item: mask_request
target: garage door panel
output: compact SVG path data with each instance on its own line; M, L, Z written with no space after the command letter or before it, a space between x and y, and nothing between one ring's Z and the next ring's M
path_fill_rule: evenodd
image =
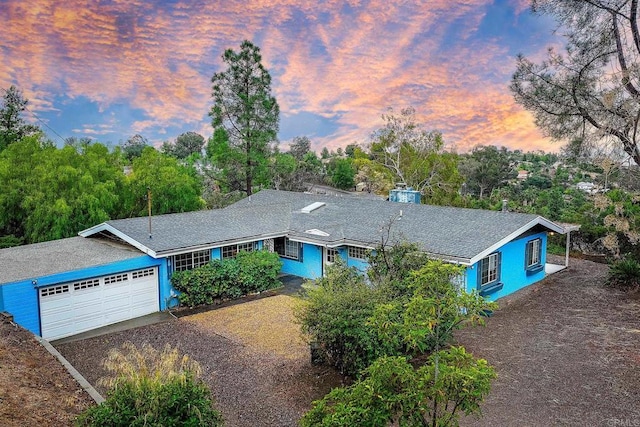
M159 311L159 303L157 273L157 267L126 272L70 283L52 286L40 289L40 307L42 336L47 339L56 339Z

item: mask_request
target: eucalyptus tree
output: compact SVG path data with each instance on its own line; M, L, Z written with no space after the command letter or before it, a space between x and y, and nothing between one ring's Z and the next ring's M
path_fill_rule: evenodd
M375 160L382 164L392 172L398 181L405 183L421 193L427 202L439 204L449 204L457 197L462 180L457 168L458 156L445 150L441 132L426 129L422 124L417 121L415 109L410 107L401 110L399 114L390 109L388 113L381 116L386 124L372 135L370 147L371 153Z
M640 30L638 24L639 0L531 0L532 10L537 13L554 17L566 39L566 47L563 53L550 48L546 59L537 63L521 55L517 60L517 67L510 86L517 102L533 113L537 125L548 136L558 140L568 140L589 145L609 140L615 140L636 163L640 165L640 149L638 145L640 117Z
M227 48L221 59L227 66L226 70L214 74L212 78L214 104L210 112L214 129L222 128L226 131L229 151L234 154L221 159L217 166L223 169L235 169L242 177L242 190L251 196L254 185L267 185L269 175L269 159L271 152L271 145L275 143L279 124L279 107L275 98L271 93L271 76L263 65L259 47L246 40L242 42L239 52Z

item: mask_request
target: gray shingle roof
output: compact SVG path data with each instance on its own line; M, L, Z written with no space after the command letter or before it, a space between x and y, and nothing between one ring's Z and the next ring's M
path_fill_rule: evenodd
M244 199L232 206L269 205L288 205L291 217L290 228L290 236L307 237L333 244L343 241L360 242L374 246L382 240L384 227L394 219L392 227L392 241L401 238L417 243L429 253L456 258L469 259L540 217L536 215L427 205L407 204L347 197L326 196L268 190L263 190L248 199ZM300 213L300 209L314 202L326 202L325 206L307 214ZM313 236L304 232L310 229L317 229L330 233L329 237Z
M157 216L152 217L152 240L148 235L148 218L136 218L111 221L82 232L82 236L89 236L101 231L107 226L141 249L152 251L155 256L207 247L219 246L239 241L257 240L261 238L286 235L290 238L334 246L350 244L374 247L382 241L387 226L391 223L391 242L403 239L417 243L426 251L434 255L466 262L490 249L498 243L542 222L542 227L556 227L551 223L535 215L426 205L406 204L344 196L332 196L268 190L263 190L224 209ZM310 213L302 213L301 209L315 202L324 202L324 206ZM321 235L307 232L311 229L321 230ZM562 232L558 227L555 231Z
M252 206L242 207L163 215L152 217L152 239L149 238L149 217L134 218L109 221L106 224L137 241L157 254L179 251L186 248L213 246L220 245L226 242L258 238L276 234L285 234L289 226L289 216L285 207L277 206Z
M74 237L65 239L3 249L0 249L0 284L7 283L91 267L143 256L139 251L131 247L95 239L90 239L79 237Z

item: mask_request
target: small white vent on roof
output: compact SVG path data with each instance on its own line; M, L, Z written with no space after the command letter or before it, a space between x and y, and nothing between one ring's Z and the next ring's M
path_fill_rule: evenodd
M306 230L305 233L320 236L328 237L330 234L325 232L318 229L308 229L310 230Z
M323 202L315 202L301 209L301 212L304 213L310 213L316 210L325 205L325 203Z

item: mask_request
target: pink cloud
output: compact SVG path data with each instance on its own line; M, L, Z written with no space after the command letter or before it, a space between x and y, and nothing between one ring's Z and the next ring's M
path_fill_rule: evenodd
M8 0L1 6L0 23L7 49L0 49L0 87L16 84L26 89L39 112L60 107L53 104L54 94L88 98L104 110L116 103L125 103L144 112L146 118L133 122L129 134L182 125L201 130L210 129L207 113L211 104L211 75L220 69L222 52L229 47L237 48L243 38L255 40L262 48L264 62L273 73L273 88L283 113L309 112L337 121L338 131L313 143L335 147L366 140L371 131L382 124L379 117L386 107L414 106L425 125L442 130L447 140L465 149L475 145L499 142L514 147L550 147L534 126L531 117L514 104L506 85L515 63L498 41L478 46L469 41L476 32L491 0L448 1L442 0L404 4L375 0L368 3L332 1L326 2L282 0L246 2L236 1L224 2L186 1L163 7L148 1L112 1L108 3L78 0L44 2L36 0ZM443 53L452 26L459 26L459 38L468 42ZM523 11L524 0L511 0L518 14Z

